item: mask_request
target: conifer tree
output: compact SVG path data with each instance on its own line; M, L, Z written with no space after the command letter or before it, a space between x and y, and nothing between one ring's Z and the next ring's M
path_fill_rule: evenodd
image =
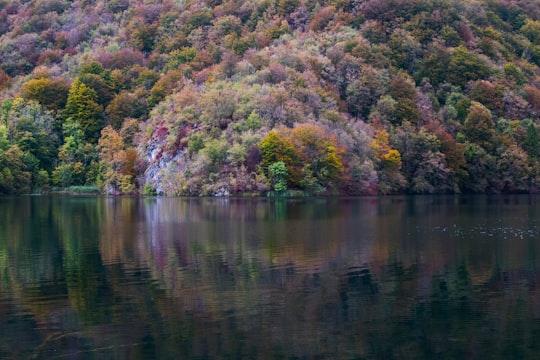
M95 143L100 135L100 131L103 127L103 112L101 107L97 102L97 93L78 79L76 79L71 86L69 92L66 107L64 111L65 119L70 118L75 122L79 123L84 135L84 137L88 142Z

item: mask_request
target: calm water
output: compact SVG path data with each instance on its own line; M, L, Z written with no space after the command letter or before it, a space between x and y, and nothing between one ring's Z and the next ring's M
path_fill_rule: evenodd
M540 198L525 196L501 196L497 197L402 197L298 200L208 199L56 197L0 198L0 359L399 359L540 358Z

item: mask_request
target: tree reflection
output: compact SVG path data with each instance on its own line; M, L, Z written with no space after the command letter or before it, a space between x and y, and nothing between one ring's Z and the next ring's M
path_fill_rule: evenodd
M523 196L500 202L491 198L415 197L344 199L308 199L276 202L264 199L174 199L38 197L34 198L0 199L0 357L28 357L45 358L57 351L56 356L118 357L136 359L161 358L483 358L534 357L538 350L540 326L534 319L540 317L536 239L539 231L537 205Z

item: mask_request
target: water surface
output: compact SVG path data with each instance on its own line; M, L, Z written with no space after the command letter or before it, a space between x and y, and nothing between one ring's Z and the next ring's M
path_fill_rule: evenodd
M41 197L0 198L0 359L373 359L540 358L540 304L539 284L540 198L527 196L469 197L442 196L282 200L74 197Z

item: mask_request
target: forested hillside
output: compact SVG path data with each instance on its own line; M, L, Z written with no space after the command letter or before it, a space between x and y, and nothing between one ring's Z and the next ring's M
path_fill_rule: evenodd
M536 192L540 186L540 3L536 0L197 0L80 0L38 0L16 1L0 0L0 193L7 194L84 186L112 194L221 195L299 192L307 194L460 193Z

